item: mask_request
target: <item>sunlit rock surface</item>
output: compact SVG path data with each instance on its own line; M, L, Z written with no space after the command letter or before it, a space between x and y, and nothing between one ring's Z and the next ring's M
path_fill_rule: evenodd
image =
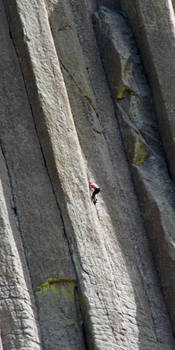
M1 243L1 271L0 275L1 291L1 304L0 321L2 345L3 350L55 349L76 350L123 350L174 349L173 328L173 315L170 321L167 309L175 299L173 292L174 284L173 266L174 250L173 236L174 220L173 214L174 186L170 178L155 115L152 109L152 91L148 85L132 33L119 1L29 0L0 0L1 28L0 79L0 130L1 152L0 161L1 183L0 191ZM96 206L91 201L89 181L95 181L101 188ZM165 292L166 287L172 290L168 299ZM152 257L151 245L156 256Z

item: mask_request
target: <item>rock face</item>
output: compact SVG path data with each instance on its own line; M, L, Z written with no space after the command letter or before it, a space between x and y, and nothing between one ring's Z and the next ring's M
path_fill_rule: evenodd
M105 7L101 7L95 17L97 30L103 59L111 88L112 93L116 106L122 135L135 183L135 187L138 194L147 231L149 235L157 265L172 322L175 328L174 299L174 261L175 257L174 244L174 237L175 221L173 213L175 205L175 188L174 184L169 177L168 169L165 160L155 116L153 112L151 94L145 77L131 29L122 15L115 13Z
M158 122L159 124L160 131L166 152L172 178L175 180L175 163L173 157L175 146L175 141L174 136L175 131L174 122L174 94L173 90L175 75L174 61L175 53L174 41L175 33L174 12L173 7L174 3L170 0L164 2L157 0L145 1L143 5L142 1L133 1L130 7L128 5L128 1L122 0L121 3L128 13L131 22L141 51L141 53L150 82L152 89Z
M1 30L0 73L0 112L0 164L1 180L0 191L1 245L0 249L2 264L0 276L1 290L1 341L0 345L3 350L45 349L86 350L123 350L174 349L175 345L172 330L174 323L174 225L173 209L174 203L174 184L170 179L166 164L166 160L151 103L151 95L130 28L123 17L119 1L46 0L0 1ZM91 201L89 181L96 181L101 188L96 207ZM94 19L91 15L98 9L95 19L97 36L100 42L101 60L93 27ZM147 236L151 238L156 265L152 256ZM171 318L170 323L167 305Z

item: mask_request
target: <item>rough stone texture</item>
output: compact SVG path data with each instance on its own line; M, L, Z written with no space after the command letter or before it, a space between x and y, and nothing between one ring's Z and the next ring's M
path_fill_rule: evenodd
M161 135L167 155L169 166L172 178L175 180L175 161L174 157L175 151L175 126L174 117L175 103L173 86L175 85L175 68L174 64L175 56L175 48L174 44L175 36L175 24L174 13L171 0L148 0L143 2L142 0L135 0L131 2L121 0L123 7L127 12L133 27L137 40L145 67L152 89L157 118L158 119Z
M16 218L14 211L14 206L9 178L8 170L6 160L1 149L0 152L0 225L0 239L1 243L0 248L0 260L1 264L0 279L0 317L1 337L2 341L0 342L1 349L6 350L10 349L15 350L26 349L41 349L36 318L36 313L31 288L31 284L28 273L25 260Z
M92 2L76 0L65 1L59 0L46 1L40 0L6 0L6 4L12 42L9 38L7 24L3 23L0 35L4 35L3 49L0 54L2 65L1 71L5 73L5 79L1 81L2 115L0 137L9 175L15 212L23 244L37 307L43 350L61 349L70 350L87 349L102 350L164 350L168 343L169 350L174 348L169 320L149 249L141 216L125 156L112 101L101 63L93 31L91 15L85 6L90 6L93 12ZM88 180L97 181L102 189L97 206L91 204ZM115 2L109 1L111 9ZM4 66L7 58L8 66ZM24 261L23 268L27 270Z
M45 164L37 135L30 105L25 88L22 74L17 56L9 34L9 29L3 13L1 10L0 33L1 48L0 57L0 71L1 75L0 88L0 114L4 117L0 119L0 134L1 144L8 168L12 190L13 203L24 245L26 257L30 272L34 293L38 287L49 279L61 278L68 279L76 278L72 264L64 231L64 226ZM63 320L64 311L67 315L67 307L64 302L60 304L60 308L57 308L51 301L53 296L46 291L44 300L37 295L36 296L37 303L39 308L38 315L40 322L41 332L44 338L46 332L57 332L59 323L60 334L57 334L57 340L51 336L47 342L47 349L54 349L59 338L60 347L67 349L73 349L73 341L75 349L80 344L83 350L82 337L79 328L72 326L72 333L60 339L60 335L65 331L65 326ZM43 311L47 308L49 309L47 317L48 318L55 314L54 323L45 323L46 315ZM3 10L1 1L1 9ZM75 307L74 303L71 307ZM66 344L70 342L69 346Z
M49 279L37 289L36 293L37 295L38 306L40 314L40 318L44 326L43 338L43 342L46 349L51 349L60 347L66 349L71 349L80 350L84 348L83 340L80 336L80 326L82 323L82 321L80 313L77 313L78 309L78 299L76 299L76 279ZM60 314L58 318L58 313Z
M121 10L121 7L120 0L82 0L82 1L85 5L83 7L87 16L87 13L90 17L93 16L94 12L96 11L99 6L107 6L109 8L116 10Z
M173 212L175 204L175 187L169 176L155 118L152 107L151 96L144 74L131 30L126 21L126 19L119 14L115 13L104 7L102 7L95 16L96 20L96 28L101 49L103 60L109 80L114 101L116 103L120 125L122 135L135 182L135 186L139 197L146 226L152 245L166 300L173 325L175 321L174 306L175 275L174 273L175 261L174 240L175 222Z
M126 220L126 213L120 198L120 194L114 173L117 164L113 166L111 159L117 158L114 144L109 147L102 132L104 126L108 126L99 122L108 107L113 117L105 137L114 136L112 126L117 126L108 93L99 112L96 106L96 96L90 82L93 73L99 74L95 69L96 54L91 59L87 51L94 49L94 43L90 41L92 47L88 45L88 41L92 36L92 32L86 32L84 38L78 15L74 20L75 13L81 15L82 22L87 23L87 17L80 2L48 3L48 9L56 46L65 76L71 71L71 76L66 81L72 110L79 138L79 144L57 58L49 31L44 3L40 0L39 10L34 8L34 3L23 2L19 13L24 35L28 38L24 47L21 40L16 36L19 53L22 58L22 66L40 140L48 169L63 216L65 224L65 229L68 236L81 289L82 299L82 306L88 341L91 348L101 349L138 348L146 349L150 347L158 348L165 335L160 334L152 320L153 310L149 309L148 303L137 266L130 235L134 227L129 227L130 222ZM103 191L104 201L102 200L97 213L88 199L88 187L87 178L92 177L100 181ZM37 88L37 93L34 97L28 77L32 73L35 77L35 84L32 88ZM102 91L101 102L105 95L106 88L103 77L99 83ZM66 50L71 45L71 62ZM64 44L60 45L56 39L63 37ZM117 145L120 149L117 153L122 154L120 139ZM88 63L93 70L87 74ZM36 26L31 26L30 12L33 22ZM84 45L82 49L79 44L83 41ZM81 107L75 109L77 102ZM87 62L83 57L87 53ZM28 16L25 17L26 5ZM75 69L79 62L79 70ZM127 182L129 177L126 169ZM59 34L56 38L55 30ZM108 184L107 192L104 188ZM162 316L166 318L164 310ZM71 89L75 94L70 94ZM91 140L90 145L86 140ZM16 26L21 24L17 21ZM40 49L38 55L38 44Z

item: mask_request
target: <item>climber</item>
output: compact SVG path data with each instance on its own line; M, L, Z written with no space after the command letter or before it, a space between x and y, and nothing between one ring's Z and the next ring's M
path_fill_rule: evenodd
M97 202L96 193L97 195L100 191L100 187L96 184L92 182L90 182L89 185L90 188L94 189L94 191L91 197L92 200L94 204L94 206Z

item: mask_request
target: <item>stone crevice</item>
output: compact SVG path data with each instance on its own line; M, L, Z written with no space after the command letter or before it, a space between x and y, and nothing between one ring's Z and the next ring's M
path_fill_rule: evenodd
M84 97L95 113L96 116L99 120L100 118L100 116L96 109L95 104L92 100L81 88L77 83L74 77L73 76L65 66L63 63L63 62L60 58L59 56L59 59L60 63L63 68L67 73L71 79L74 83L81 95L82 96ZM100 131L95 129L94 131L100 134L104 132L100 130Z
M5 163L8 175L10 187L11 189L11 206L12 208L16 219L16 223L19 230L22 236L22 232L20 230L20 221L17 208L15 196L13 185L13 184L10 172L6 155L5 149L2 143L2 141L0 141L0 144L1 150Z
M146 148L146 149L149 153L149 155L151 155L158 159L159 162L163 164L161 165L165 165L166 161L162 156L162 154L160 154L150 145L146 139L146 134L145 130L140 129L133 124L129 119L126 114L124 110L120 105L120 103L117 103L117 107L122 116L122 118L125 123L135 134L136 136L137 134L139 138L142 143ZM155 136L153 136L149 133L147 133L147 137L148 135L149 139L152 138L152 141L155 141ZM121 129L121 133L122 135L122 131Z

